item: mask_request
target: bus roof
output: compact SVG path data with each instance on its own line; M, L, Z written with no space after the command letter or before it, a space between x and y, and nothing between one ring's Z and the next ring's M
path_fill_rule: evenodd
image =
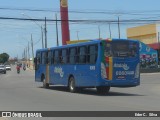
M79 42L72 44L65 45L48 48L40 49L36 50L39 51L46 51L52 49L65 48L69 47L73 47L87 45L101 43L103 41L115 41L126 40L133 41L137 41L139 40L127 39L119 39L115 38L117 39L103 39L91 40L83 42Z
M49 48L39 49L36 51L46 51L50 49L54 49L63 48L71 47L80 46L82 45L83 47L83 45L96 44L101 42L101 40L89 40L91 41L77 43L65 45L53 47Z

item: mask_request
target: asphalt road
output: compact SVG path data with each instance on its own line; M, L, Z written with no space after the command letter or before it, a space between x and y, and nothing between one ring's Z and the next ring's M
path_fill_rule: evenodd
M128 88L111 88L110 93L104 96L97 95L96 90L94 89L86 89L80 93L72 93L68 92L66 88L58 86L54 86L49 89L45 89L41 87L43 85L40 83L36 83L34 80L34 71L28 69L25 71L21 70L21 74L17 74L15 67L12 67L12 71L8 71L7 74L0 74L0 111L160 111L160 73L153 73L141 74L141 85L136 87Z

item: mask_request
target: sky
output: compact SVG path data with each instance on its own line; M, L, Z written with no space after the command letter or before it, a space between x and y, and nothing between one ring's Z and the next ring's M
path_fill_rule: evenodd
M158 20L160 17L160 0L68 0L69 12L69 20L91 20L95 21L94 23L90 22L88 23L82 22L78 22L70 23L70 39L72 40L83 39L81 40L88 39L96 39L100 37L105 39L110 37L109 26L110 24L111 34L111 38L118 38L118 26L116 22L112 23L113 22L98 22L98 20L109 21L118 21L118 16L120 21L120 32L121 38L127 38L126 33L126 28L133 27L145 24L148 24L148 22L134 22L137 20ZM31 42L31 34L32 34L34 46L34 53L38 49L42 49L41 36L41 31L40 26L44 26L44 22L26 21L8 20L4 20L0 19L0 53L7 52L12 58L17 57L22 58L23 51ZM26 19L30 18L37 19L44 19L45 17L48 19L55 19L55 13L60 20L60 0L0 0L0 17L5 17L22 18ZM56 29L55 22L47 22L47 31L48 47L52 47L56 46ZM58 31L59 41L61 45L61 24L62 23L58 22ZM129 22L121 22L126 20L129 20ZM32 11L34 10L44 10L42 11ZM98 33L100 29L100 34Z

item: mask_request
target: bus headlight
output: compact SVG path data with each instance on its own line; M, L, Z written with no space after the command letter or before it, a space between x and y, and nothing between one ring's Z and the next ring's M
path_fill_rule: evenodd
M136 67L135 74L135 78L139 78L140 74L140 64L138 63Z
M101 62L101 77L103 78L107 78L106 72L106 68L104 64L104 63Z

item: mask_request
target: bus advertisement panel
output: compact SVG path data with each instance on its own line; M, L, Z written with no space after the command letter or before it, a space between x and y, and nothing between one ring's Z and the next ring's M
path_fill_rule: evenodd
M132 40L116 39L111 40L95 40L82 43L73 44L47 49L40 49L36 51L35 66L35 82L43 82L43 87L48 87L51 85L61 85L68 86L70 92L75 92L79 88L89 88L93 87L97 88L97 92L101 94L105 94L109 92L110 87L132 87L136 86L140 84L139 60L139 42Z

